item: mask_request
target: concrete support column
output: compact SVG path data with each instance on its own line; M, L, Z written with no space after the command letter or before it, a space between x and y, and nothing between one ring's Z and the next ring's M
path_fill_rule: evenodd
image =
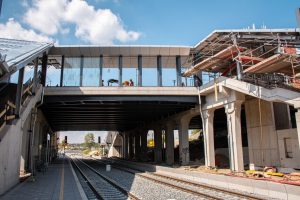
M166 124L165 134L166 140L166 163L169 165L173 165L174 163L174 127L173 123L170 123L170 122Z
M146 131L147 130L142 130L140 134L141 134L141 160L143 161L147 161L147 138L148 130Z
M299 112L300 109L298 108L296 113L295 114L296 119L296 123L298 138L298 146L300 150L300 110Z
M162 59L161 55L158 55L157 58L157 84L160 88L162 85Z
M103 55L100 55L99 68L99 86L104 86L103 81Z
M208 110L206 110L202 111L203 117L202 115L202 119L204 138L204 147L205 165L207 167L215 167L215 157L214 138L214 131L213 124L214 114L214 110L212 109Z
M18 81L16 96L15 105L16 105L15 114L18 118L20 114L21 105L23 104L21 104L22 102L23 86L24 74L25 69L24 67L19 70Z
M80 86L83 86L83 73L84 61L84 57L85 56L81 55L80 64Z
M136 132L135 137L135 159L139 160L140 158L141 147L140 144L140 132Z
M60 82L60 87L64 86L63 85L63 80L64 68L64 64L65 56L64 55L62 56L61 67Z
M142 55L138 55L138 69L137 67L138 73L138 87L141 87L142 85Z
M162 160L162 132L161 128L158 128L154 129L154 160L156 163L160 163Z
M46 81L47 67L48 57L46 53L44 53L42 59L42 65L41 80L41 84L44 86L46 86Z
M134 156L133 141L133 136L131 133L129 136L129 157L131 160Z
M128 133L124 133L124 158L128 159L129 157L129 137Z
M244 169L243 154L242 142L241 129L241 107L242 101L236 101L226 105L225 108L227 116L228 137L229 148L230 158L230 166L232 171L243 171Z
M179 160L181 164L181 165L185 165L189 164L190 161L189 148L188 132L189 126L190 118L182 117L182 118L179 123L179 128L178 132L179 136Z
M182 86L181 69L181 56L176 56L176 72L177 82L177 86L180 87Z
M123 58L121 54L119 57L118 64L119 64L118 68L119 66L119 86L122 86L122 74L123 62Z

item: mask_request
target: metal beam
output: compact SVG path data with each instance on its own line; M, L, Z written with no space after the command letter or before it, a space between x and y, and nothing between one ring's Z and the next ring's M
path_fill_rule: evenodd
M100 70L99 81L99 86L104 86L103 77L103 55L100 55L99 72Z
M18 82L16 96L16 100L15 104L16 106L15 113L16 117L19 117L20 115L20 111L22 99L23 89L23 85L24 75L25 67L24 67L19 70Z
M44 52L42 59L42 67L41 80L41 84L44 86L46 86L46 79L47 69L48 55L45 53Z
M61 67L60 82L60 87L64 86L63 85L63 81L64 67L64 63L65 57L66 56L62 55Z
M157 58L157 86L161 87L162 85L162 59L161 55L158 55Z
M178 87L182 86L181 70L181 56L176 56L176 72L177 82L177 86L180 86Z
M123 59L122 55L120 55L118 61L119 75L119 86L122 86L122 71L123 63Z
M138 87L141 87L142 85L142 55L138 55L138 69L137 67L138 71Z
M83 86L83 69L84 61L84 57L85 56L81 55L80 60L80 86Z
M33 94L35 94L38 83L38 56L34 61L34 68L33 83L33 89L32 87Z

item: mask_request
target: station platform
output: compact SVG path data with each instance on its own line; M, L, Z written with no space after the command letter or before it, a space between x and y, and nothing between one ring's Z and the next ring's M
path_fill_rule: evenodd
M67 157L61 157L48 166L48 169L44 173L40 172L37 172L34 182L30 178L19 184L0 197L0 200L32 200L36 199L41 200L77 200L86 199L86 197L75 174Z

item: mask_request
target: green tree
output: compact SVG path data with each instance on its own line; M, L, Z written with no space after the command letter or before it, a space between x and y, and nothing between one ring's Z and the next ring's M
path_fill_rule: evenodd
M85 142L84 143L85 147L89 148L90 150L94 145L95 147L94 134L92 133L87 133L85 136L84 140Z

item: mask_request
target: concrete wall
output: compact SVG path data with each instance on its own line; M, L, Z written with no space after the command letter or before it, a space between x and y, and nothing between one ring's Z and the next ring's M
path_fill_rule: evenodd
M284 130L279 130L277 131L278 137L279 150L281 167L291 168L295 168L300 169L300 150L299 146L298 139L297 129L286 129ZM286 153L285 148L286 150L284 139L290 139L290 143L286 144L291 146L289 148L292 152L292 158L288 158L288 156L286 156Z
M111 147L109 148L108 157L121 157L122 151L122 147L123 143L122 138L119 134L116 134L113 140Z
M249 153L249 162L256 165L261 166L280 166L278 142L277 134L275 126L275 121L274 119L272 102L268 102L261 99L259 106L259 100L255 98L256 99L246 99L245 104L246 118L248 139ZM259 110L261 114L261 122L260 117Z
M28 103L26 107L22 108L22 111L19 119L15 120L13 125L6 126L2 131L6 131L6 133L2 139L0 143L0 195L16 184L18 183L19 179L21 158L22 152L22 139L24 134L28 134L28 129L31 115L30 114L37 101L39 101L41 96L41 87L36 94L36 96L32 97L30 102ZM23 156L26 157L24 152Z

